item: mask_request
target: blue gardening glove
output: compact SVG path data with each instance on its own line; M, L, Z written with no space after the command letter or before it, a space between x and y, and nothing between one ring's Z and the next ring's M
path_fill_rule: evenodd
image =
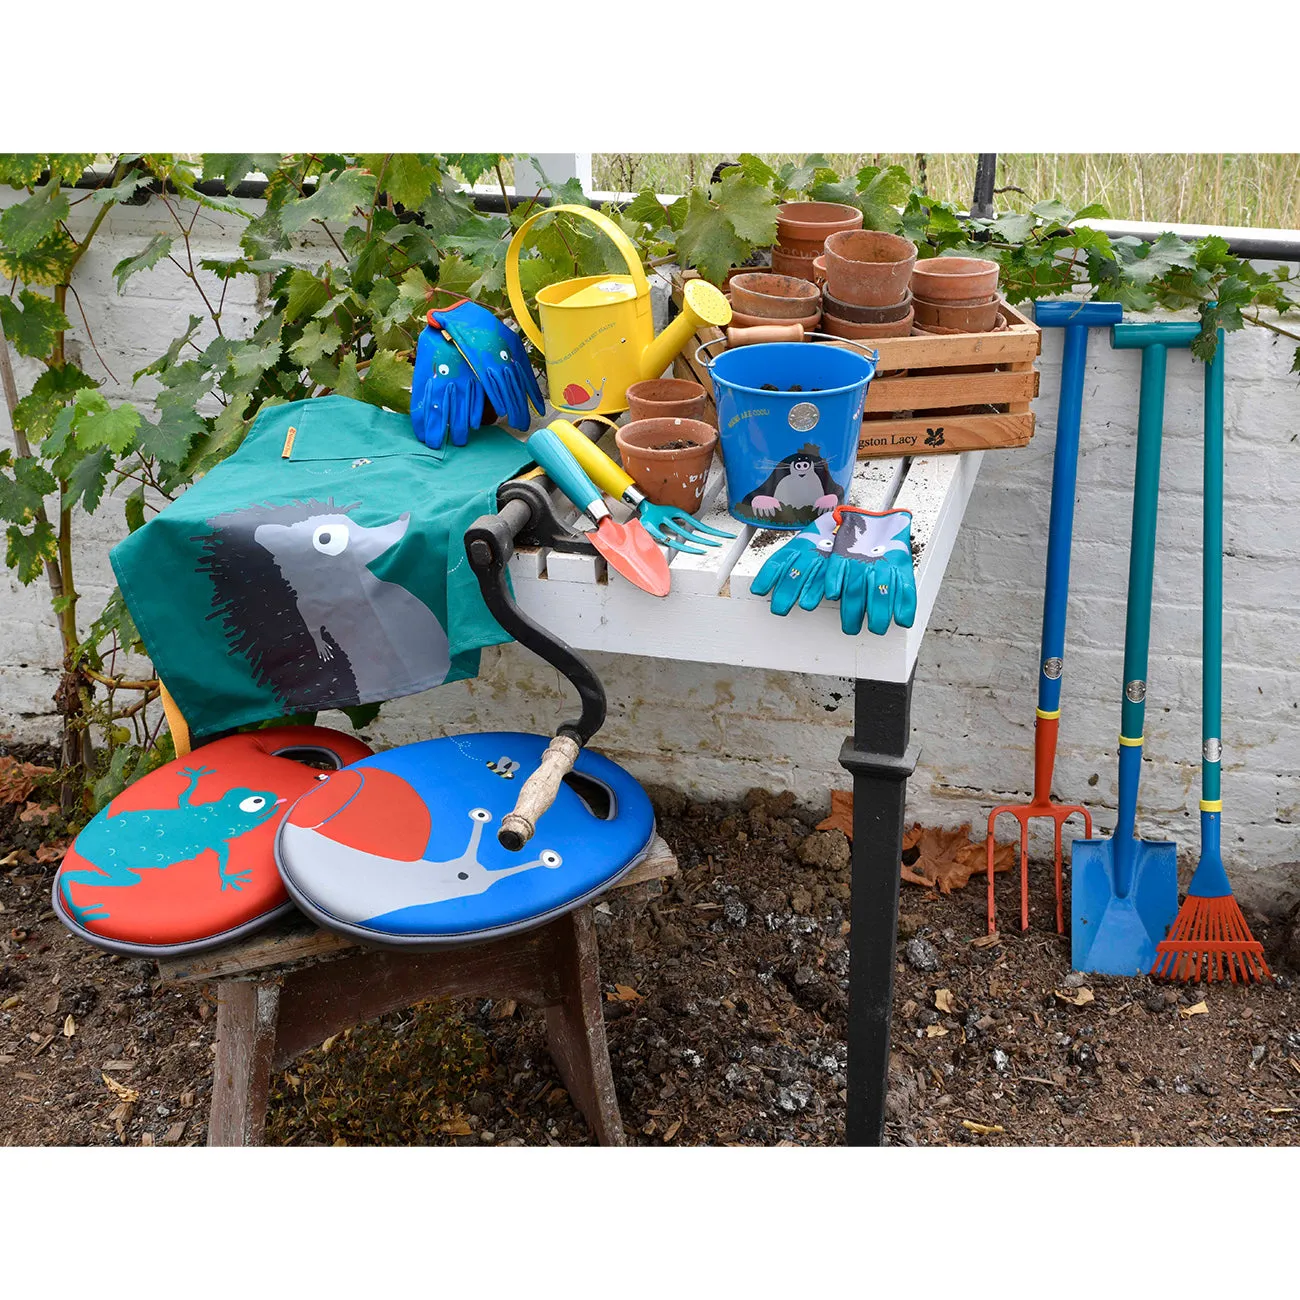
M918 607L910 540L911 513L905 510L875 512L843 506L834 511L838 524L832 551L827 560L824 587L826 598L839 600L842 631L847 635L858 635L865 621L870 632L884 636L892 622L911 628Z
M412 382L411 419L416 437L427 446L441 448L449 432L454 446L465 446L470 430L479 427L483 418L485 394L473 371L456 347L433 324L427 324L419 336Z
M437 309L429 313L429 323L440 326L448 333L481 384L494 409L505 417L509 425L521 431L527 430L531 422L528 408L530 403L538 415L544 414L545 405L522 338L488 309L467 299L445 309Z
M753 594L764 596L771 593L771 612L784 617L796 603L808 610L815 609L823 597L823 580L833 543L834 525L831 513L826 513L803 529L789 542L767 559L752 581L750 589Z

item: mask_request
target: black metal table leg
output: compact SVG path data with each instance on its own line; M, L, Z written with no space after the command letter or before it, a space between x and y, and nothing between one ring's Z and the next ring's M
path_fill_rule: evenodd
M916 765L919 750L909 744L913 679L904 683L858 680L855 684L854 736L844 743L839 762L853 777L853 839L852 856L846 1136L849 1146L882 1144L890 1049L890 1038L906 782Z

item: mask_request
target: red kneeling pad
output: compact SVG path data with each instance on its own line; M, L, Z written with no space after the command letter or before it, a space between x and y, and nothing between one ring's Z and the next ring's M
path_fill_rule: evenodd
M143 777L115 799L86 826L66 854L54 881L54 907L69 930L109 950L158 956L213 947L262 926L292 906L277 872L273 847L278 827L289 807L331 771L372 754L367 745L340 732L318 727L280 727L238 734L207 744Z

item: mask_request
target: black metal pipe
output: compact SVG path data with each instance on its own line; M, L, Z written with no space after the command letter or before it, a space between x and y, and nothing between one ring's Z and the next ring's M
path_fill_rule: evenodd
M993 200L997 153L982 153L977 155L977 162L970 216L977 219L992 219L995 215Z

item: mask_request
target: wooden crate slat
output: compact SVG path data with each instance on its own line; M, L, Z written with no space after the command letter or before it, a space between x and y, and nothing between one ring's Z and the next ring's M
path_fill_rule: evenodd
M877 379L869 385L864 410L868 412L926 409L1009 402L1034 397L1038 391L1038 371L999 371L990 372Z
M945 417L941 414L928 417L868 421L863 423L858 452L859 459L908 455L932 455L965 451L1020 447L1026 445L1034 434L1034 416L1031 411L1017 414L992 412Z

